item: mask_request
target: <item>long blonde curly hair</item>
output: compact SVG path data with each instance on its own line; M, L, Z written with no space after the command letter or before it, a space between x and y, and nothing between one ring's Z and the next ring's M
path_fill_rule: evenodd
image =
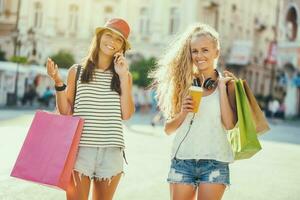
M183 34L178 36L174 40L168 48L166 52L157 62L156 69L150 73L150 76L153 80L153 86L156 87L157 93L156 97L158 101L159 108L164 114L167 119L172 118L181 111L182 99L188 94L188 90L192 83L193 75L196 69L193 66L191 51L191 40L193 37L206 36L210 37L212 39L218 50L220 49L219 38L218 33L211 27L205 24L199 23L190 26ZM216 68L217 58L214 62Z

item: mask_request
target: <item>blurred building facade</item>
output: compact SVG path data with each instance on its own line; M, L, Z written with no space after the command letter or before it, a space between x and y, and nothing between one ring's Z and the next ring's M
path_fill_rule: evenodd
M129 8L133 10L128 13L128 19L132 22L135 29L135 33L132 38L136 51L144 55L158 57L167 46L173 36L184 31L189 24L196 22L204 22L214 27L220 33L221 47L221 55L219 62L221 69L227 69L232 71L239 77L246 79L251 88L257 96L264 97L275 94L272 93L276 77L273 72L276 67L276 62L272 60L273 46L277 36L278 17L279 11L282 6L281 0L256 0L250 1L228 0L224 1L220 0L178 0L174 1L170 0L165 0L160 3L154 0L148 1L131 0Z
M18 1L14 0L15 1L5 0L0 0L0 49L5 52L8 56L12 56L14 52L14 34L13 34L17 27L16 26L17 17L18 11Z
M278 60L276 74L277 80L275 87L275 92L285 91L285 97L284 101L286 106L286 116L293 116L300 115L300 27L300 0L283 0L282 4L282 8L280 14L279 22L278 39L278 45L277 56Z
M48 56L52 55L60 50L67 50L73 54L78 63L85 55L94 32L95 27L100 26L108 19L114 17L121 17L129 21L132 28L130 39L133 48L128 54L149 57L159 57L175 35L184 31L188 25L194 22L202 22L210 24L220 33L221 43L221 56L219 62L222 69L226 68L232 71L238 76L246 79L256 95L263 97L271 95L281 99L286 96L286 87L279 84L280 68L284 69L283 59L286 58L283 53L292 50L283 51L284 46L293 46L294 50L290 55L299 54L296 47L299 33L296 38L292 31L293 42L285 39L286 30L294 30L293 25L299 26L299 0L254 0L250 1L230 0L108 0L53 0L49 1L39 0L0 0L0 10L2 5L6 6L9 4L14 11L12 13L16 13L18 2L21 1L20 8L18 26L20 37L23 42L19 54L34 58L38 64L43 64ZM4 41L1 35L0 46L10 49L9 38ZM28 42L28 34L34 32L34 37ZM290 62L295 70L299 68L297 63ZM14 14L11 21L12 27L16 16L18 15ZM7 50L7 56L12 55L12 49ZM286 25L286 21L290 21L294 16L295 20ZM292 11L288 13L289 7L293 7ZM281 58L277 62L276 54Z

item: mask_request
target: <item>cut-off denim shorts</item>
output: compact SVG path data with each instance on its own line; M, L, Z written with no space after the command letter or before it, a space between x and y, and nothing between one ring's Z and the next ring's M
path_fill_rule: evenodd
M219 184L223 184L229 187L230 183L229 164L225 162L222 162L214 160L210 160L202 159L198 160L194 159L183 160L174 158L171 162L171 167L168 176L167 181L170 183L188 184L196 187L200 184L207 183Z
M80 146L77 155L76 161L74 167L75 171L79 172L80 176L83 175L87 176L91 179L100 180L111 180L111 178L119 174L119 173L123 173L123 149L116 147L101 148L95 147L88 147Z

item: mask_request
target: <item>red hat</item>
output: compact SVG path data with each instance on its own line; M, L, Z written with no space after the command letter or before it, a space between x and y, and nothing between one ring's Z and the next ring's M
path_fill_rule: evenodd
M106 29L110 30L116 33L122 37L124 39L126 46L125 45L126 50L131 48L131 46L129 42L128 41L128 37L130 32L130 28L128 24L125 20L118 18L115 18L108 20L103 27L100 27L96 28L95 33L97 34L102 31Z

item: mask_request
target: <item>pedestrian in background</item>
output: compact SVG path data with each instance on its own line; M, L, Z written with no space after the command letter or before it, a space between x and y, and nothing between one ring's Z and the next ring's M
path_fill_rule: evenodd
M272 98L268 105L268 108L270 112L271 121L274 122L275 122L276 115L275 117L275 115L278 111L280 106L279 102L276 98Z
M40 98L38 98L38 102L39 101L41 105L43 105L47 107L49 106L50 102L52 99L53 98L55 97L55 93L53 92L49 86L48 85Z
M89 52L81 67L75 97L75 79L78 68L78 65L72 66L69 70L67 82L67 87L63 82L59 74L58 67L51 59L48 59L47 66L48 75L52 78L55 83L57 106L60 114L79 116L85 120L74 169L73 175L70 186L67 192L67 199L88 199L91 183L93 183L93 199L111 200L113 196L123 172L124 142L122 124L122 120L128 120L134 112L134 105L132 93L132 77L128 69L128 64L124 56L125 51L129 49L130 45L127 39L129 35L130 29L126 21L119 19L111 19L102 27L96 28L94 37L90 46Z
M234 127L237 121L236 112L234 106L230 104L227 90L234 93L234 87L227 87L228 83L235 78L233 74L224 70L224 76L216 70L216 66L220 51L219 37L217 32L210 26L203 24L196 24L191 27L177 39L167 52L158 62L158 67L151 75L154 79L157 89L158 104L165 115L167 119L164 129L167 134L176 134L173 143L171 165L167 181L170 183L170 192L172 200L193 200L197 197L198 200L217 200L221 199L226 188L230 183L229 163L234 161L233 153L230 145L227 139L226 130ZM194 81L203 88L203 96L197 113L193 113L195 103L189 94L188 90Z
M32 105L33 107L33 104L37 96L37 94L36 89L34 85L27 85L25 89L25 91L21 101L23 106L27 104L28 100L31 107Z
M280 105L276 113L278 118L283 119L284 121L285 117L285 114L286 106L283 98L280 102Z

